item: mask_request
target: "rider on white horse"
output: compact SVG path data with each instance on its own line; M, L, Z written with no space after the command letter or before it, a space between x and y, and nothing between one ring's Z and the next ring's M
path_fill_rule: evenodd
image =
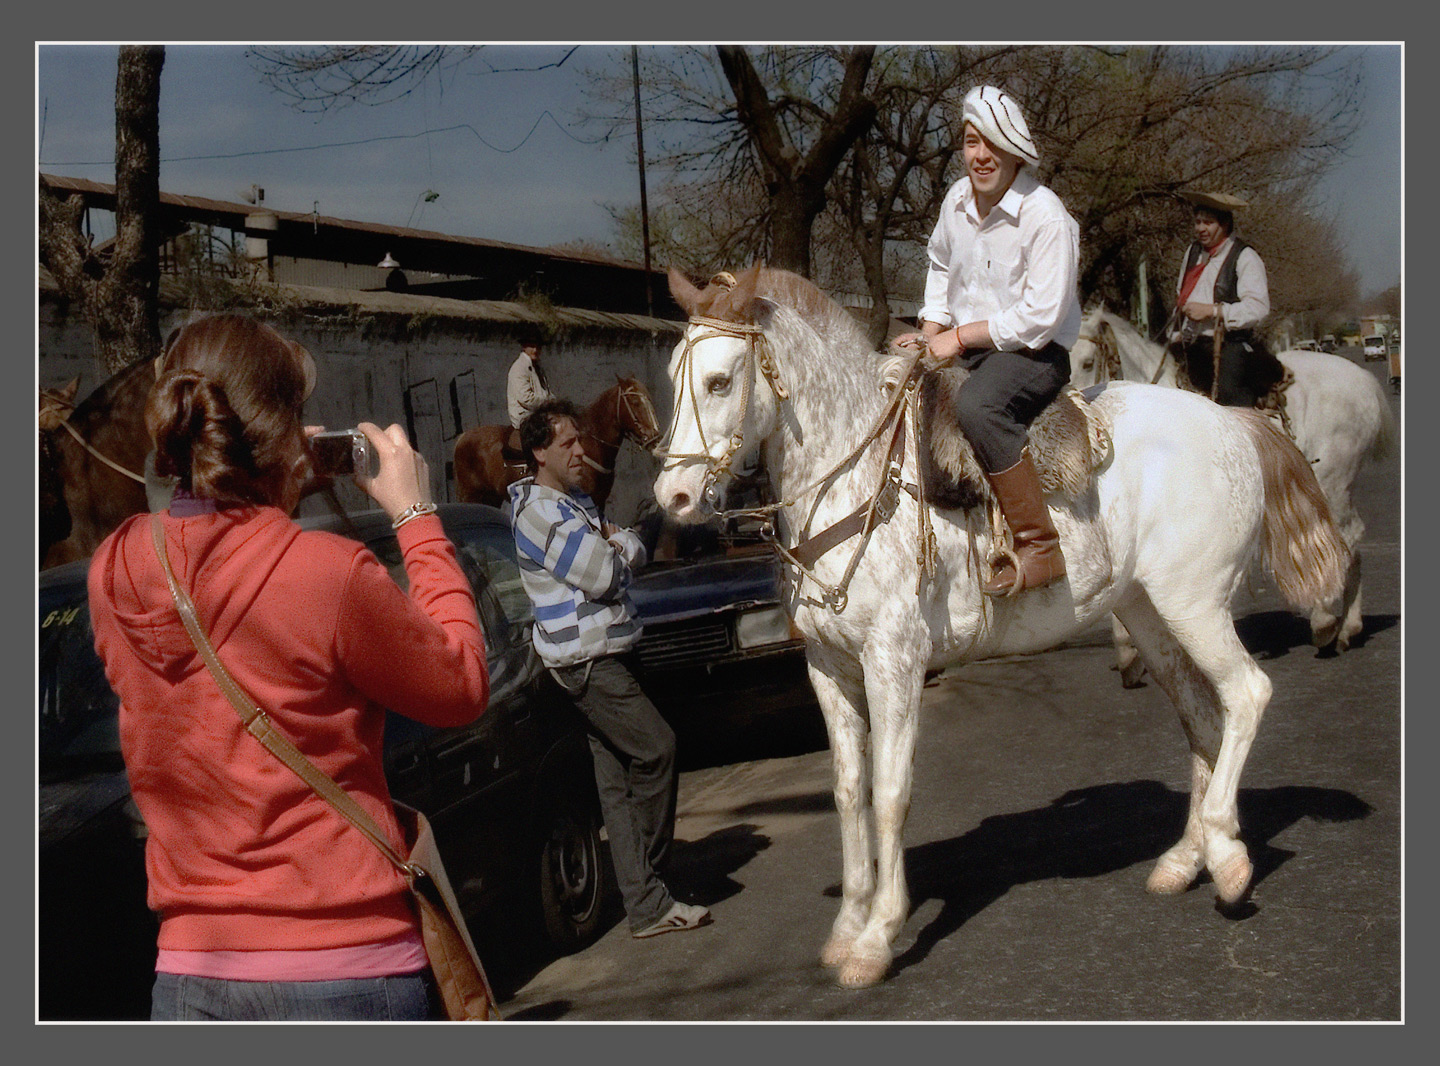
M1024 450L1028 427L1070 380L1069 351L1079 336L1081 312L1077 294L1078 226L1058 197L1032 174L1039 155L1020 108L1012 97L991 85L972 89L963 102L963 150L966 173L946 194L930 242L921 334L904 334L896 343L909 347L924 338L935 361L956 361L970 371L953 398L960 427L974 448L1012 532L1018 565L1004 558L982 590L989 595L1004 595L1049 585L1065 575L1065 563L1035 467Z
M1180 194L1193 204L1195 241L1189 246L1176 284L1176 330L1169 339L1196 390L1209 395L1223 405L1252 407L1283 377L1284 369L1266 347L1256 331L1270 311L1267 274L1258 251L1233 234L1235 210L1248 206L1244 200L1222 193L1190 192Z

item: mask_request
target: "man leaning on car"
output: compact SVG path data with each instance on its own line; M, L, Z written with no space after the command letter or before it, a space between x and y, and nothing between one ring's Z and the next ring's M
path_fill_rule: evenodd
M542 402L518 427L531 475L510 486L511 521L524 588L534 607L533 643L542 662L586 718L599 798L632 937L641 938L697 928L712 921L707 908L676 900L660 876L670 855L675 819L675 734L638 685L624 658L641 636L641 627L627 592L633 567L643 563L646 551L637 534L607 522L582 487L586 471L577 407L565 400Z

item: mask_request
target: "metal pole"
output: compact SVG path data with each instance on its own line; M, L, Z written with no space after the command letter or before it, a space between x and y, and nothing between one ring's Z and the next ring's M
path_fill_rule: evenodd
M654 315L650 240L648 218L648 208L645 169L645 159L640 100L640 86L638 66L638 48L632 44L631 50L639 174L642 235L644 258L645 284L647 315Z

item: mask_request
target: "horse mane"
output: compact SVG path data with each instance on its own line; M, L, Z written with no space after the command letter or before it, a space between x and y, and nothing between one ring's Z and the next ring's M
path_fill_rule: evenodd
M754 300L759 298L789 309L818 334L826 345L871 351L866 335L854 317L812 282L795 272L757 264L737 276L717 274L699 294L693 314L741 324L755 324L758 310Z

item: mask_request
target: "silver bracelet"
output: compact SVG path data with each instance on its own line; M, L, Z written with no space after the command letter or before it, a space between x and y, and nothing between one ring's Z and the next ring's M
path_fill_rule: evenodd
M436 513L438 509L434 503L422 503L412 504L399 514L392 522L392 529L397 530L410 521L423 515Z

